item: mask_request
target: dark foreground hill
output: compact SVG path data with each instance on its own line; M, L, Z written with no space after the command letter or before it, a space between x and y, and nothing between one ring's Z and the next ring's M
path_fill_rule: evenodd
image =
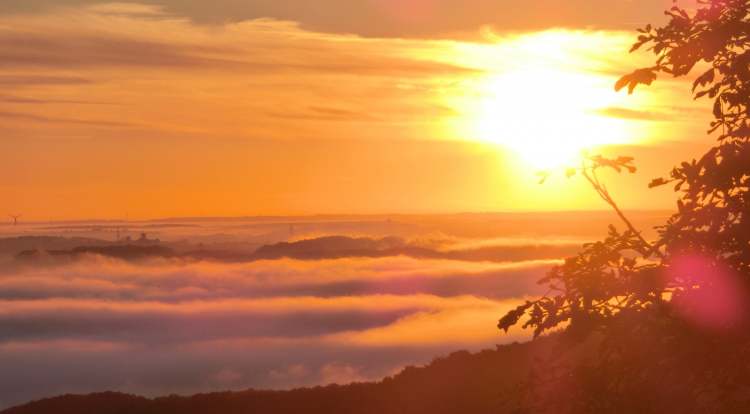
M341 386L337 385L288 391L260 391L224 392L198 395L187 397L171 396L152 399L112 392L80 396L68 395L42 400L2 411L2 414L177 414L302 413L415 413L433 414L446 413L484 413L513 412L518 405L516 387L529 375L536 360L544 359L550 348L550 340L546 339L530 344L512 344L477 353L457 352L445 358L438 359L428 366L419 368L409 367L397 375L376 383L361 383Z
M603 345L616 337L594 335L585 340L569 328L565 333L541 338L529 343L506 345L474 354L458 352L420 368L408 367L398 374L376 383L359 383L283 391L261 391L221 392L188 396L169 396L152 399L113 392L84 395L67 395L38 401L5 410L1 414L350 414L441 414L564 413L750 413L750 369L747 364L750 341L711 336L702 338L692 330L682 332L691 335L677 350L659 334L616 339L624 346L616 359L602 354ZM709 367L722 375L703 376Z

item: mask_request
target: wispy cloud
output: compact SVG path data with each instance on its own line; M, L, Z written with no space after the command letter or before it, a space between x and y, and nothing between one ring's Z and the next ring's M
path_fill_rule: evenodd
M66 124L81 125L97 127L127 127L132 125L127 123L112 121L86 120L84 119L64 118L50 117L26 113L0 111L0 119L4 119L14 121L30 122L48 124Z
M209 3L199 0L138 0L138 2L96 5L97 12L108 15L148 17L164 13L189 19L202 24L221 24L266 17L300 22L307 28L325 32L348 33L381 37L417 37L428 38L454 36L458 33L474 32L479 26L490 25L509 31L524 31L563 27L574 28L630 28L650 22L671 4L667 1L639 0L619 2L603 2L596 0L553 1L533 0L521 3L504 1L468 0L437 1L433 0L374 1L360 0L325 0L313 3L303 1L277 2L262 0L237 1L219 0ZM38 13L65 7L100 4L100 0L6 0L0 6L0 13ZM320 10L336 10L321 14Z
M40 105L49 104L60 104L83 105L111 105L111 103L103 102L89 101L75 100L57 99L35 98L19 96L5 95L0 95L0 102L3 102L15 104L31 105L42 104Z
M162 43L156 41L112 36L95 36L86 34L49 36L49 34L29 33L21 31L0 30L0 69L35 68L43 67L56 68L78 68L90 66L110 66L124 68L133 66L144 67L209 67L213 66L232 67L241 63L226 58L212 57L211 54L222 54L229 55L232 51L218 47L209 47L197 44L189 45Z
M93 81L82 77L68 76L38 75L24 75L0 74L0 85L15 87L51 85L84 85L93 83Z
M649 111L645 110L639 110L617 107L608 107L597 112L605 116L622 119L644 121L669 121L674 120L674 114L670 114L654 110Z
M7 86L13 97L0 100L0 104L35 103L18 97L17 89L34 87L37 96L45 94L44 107L25 115L29 122L67 124L72 131L56 130L55 134L81 135L86 124L60 106L75 102L107 102L129 105L129 110L116 113L128 121L110 121L110 127L127 126L136 122L148 132L219 136L286 138L308 135L327 138L348 132L321 128L318 121L350 121L352 130L364 123L380 123L379 130L394 128L393 122L421 123L426 113L423 109L425 95L416 88L409 92L397 85L433 85L452 79L482 74L483 69L428 53L451 46L440 42L367 39L354 36L332 35L304 30L296 22L260 19L213 27L198 26L186 19L167 14L155 7L126 4L101 5L55 9L38 14L6 15L0 17L0 83ZM89 109L92 118L103 119L106 109ZM5 109L3 119L20 119L23 115ZM351 98L353 81L361 92ZM288 121L286 128L277 128L278 119ZM280 86L281 81L287 83L293 78L296 85ZM32 134L44 136L43 129L37 128ZM375 104L365 97L378 96ZM385 114L391 121L382 123Z

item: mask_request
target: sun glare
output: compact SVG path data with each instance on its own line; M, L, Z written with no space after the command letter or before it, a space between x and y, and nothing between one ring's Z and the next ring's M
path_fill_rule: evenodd
M474 120L475 135L479 140L501 144L515 151L526 162L537 169L550 169L575 164L582 151L608 144L622 143L626 138L622 121L600 115L596 112L611 105L616 97L610 88L602 89L584 75L565 72L553 69L538 69L500 75L486 81L486 94L480 101L477 116Z
M604 41L601 37L583 38L577 33L553 32L534 37L516 39L529 54L515 57L515 61L508 65L503 62L484 62L484 68L491 69L492 64L502 66L479 79L471 86L477 94L460 102L463 115L461 133L470 139L501 145L513 151L524 163L537 170L547 170L576 165L580 160L580 155L584 150L595 151L602 146L634 142L633 122L604 115L605 109L626 106L627 95L615 93L613 89L614 77L596 70L597 64L583 45L590 41L589 48L596 49ZM484 53L499 53L491 48Z

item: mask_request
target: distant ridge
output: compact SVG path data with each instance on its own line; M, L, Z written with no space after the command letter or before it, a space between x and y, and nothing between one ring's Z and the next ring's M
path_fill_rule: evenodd
M54 257L67 257L74 258L81 255L89 254L93 254L127 260L133 260L151 257L159 257L164 258L177 257L172 249L162 246L153 245L151 246L126 245L107 245L105 246L79 246L69 250L28 250L17 253L16 258L20 260L32 260L41 256L46 255Z
M14 255L26 250L59 250L72 249L81 246L103 246L111 244L111 242L92 238L74 237L69 238L65 237L51 236L21 236L17 237L0 238L0 254L9 254Z
M338 236L326 236L311 239L263 245L252 253L222 249L199 248L178 252L167 243L152 245L142 245L81 238L37 237L0 239L0 250L13 255L20 260L30 260L43 256L75 258L84 254L93 254L127 260L155 257L232 262L241 262L287 258L302 260L314 260L363 257L374 258L381 257L404 256L422 259L499 262L558 259L575 253L580 246L574 242L556 244L483 246L458 249L440 249L416 245L397 237L378 238Z
M425 368L408 367L398 374L376 383L360 383L300 389L289 391L260 391L254 390L200 394L189 397L170 396L153 399L112 392L84 395L68 395L36 401L0 412L0 414L235 414L257 413L262 414L334 413L339 414L430 414L497 413L509 412L520 404L514 388L531 374L534 361L549 353L555 339L547 338L531 343L506 345L474 354L462 351L435 360Z
M502 262L507 261L530 260L557 259L573 253L580 248L578 243L537 245L503 246L491 246L471 248L456 250L440 250L411 244L399 238L389 237L380 239L364 238L354 238L343 236L330 236L291 242L284 242L260 247L253 255L255 259L275 259L285 257L297 259L316 259L350 257L371 257L404 256L427 259L438 259L472 261L493 261Z

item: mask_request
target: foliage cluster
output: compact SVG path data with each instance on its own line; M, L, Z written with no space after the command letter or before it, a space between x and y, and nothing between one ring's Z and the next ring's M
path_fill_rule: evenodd
M570 170L567 175L581 174L616 212L626 227L621 232L612 225L605 240L585 245L583 251L552 270L540 283L549 287L549 293L536 301L529 301L504 316L497 326L505 331L517 324L533 329L535 337L559 328L578 338L600 337L602 346L598 364L579 368L579 374L596 372L600 398L589 407L619 407L618 396L644 395L644 384L650 384L665 393L674 392L695 403L696 410L711 407L710 412L732 409L728 404L750 401L750 383L742 362L750 351L750 339L747 334L750 285L750 0L699 0L696 9L690 10L676 5L666 12L669 21L661 27L646 25L631 51L643 49L655 54L655 64L623 76L614 87L633 93L638 85L649 85L662 75L678 78L700 71L692 86L695 99L711 98L713 118L707 133L717 135L716 143L702 156L674 167L667 177L653 179L651 186L671 185L678 194L677 211L657 232L657 238L647 241L620 210L597 173L604 169L635 172L631 158L587 157L580 168Z

